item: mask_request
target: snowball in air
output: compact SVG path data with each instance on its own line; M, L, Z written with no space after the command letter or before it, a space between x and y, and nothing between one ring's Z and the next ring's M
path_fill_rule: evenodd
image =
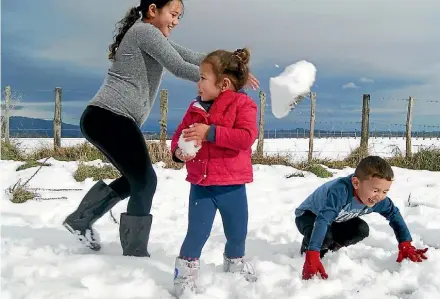
M313 64L304 60L301 60L285 68L285 69L280 75L270 78L270 91L272 111L275 117L282 118L288 115L291 110L299 101L299 97L304 95L310 92L312 86L315 81L316 73L316 69Z

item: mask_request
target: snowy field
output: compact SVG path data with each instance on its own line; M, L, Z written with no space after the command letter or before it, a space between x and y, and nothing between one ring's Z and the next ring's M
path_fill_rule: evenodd
M329 280L300 280L304 259L298 254L302 237L295 227L293 211L307 195L326 180L308 173L303 177L285 178L296 170L288 167L255 165L255 182L248 185L249 211L250 215L246 254L252 260L259 275L259 281L249 284L239 276L222 273L222 253L225 240L220 217L217 215L211 235L203 250L200 281L206 289L205 293L193 298L245 299L249 298L348 299L429 299L440 298L440 172L417 171L395 168L396 180L389 195L400 209L409 227L416 247L429 247L427 254L428 260L419 264L408 262L397 263L397 244L391 228L381 215L368 215L363 217L370 225L370 236L361 243L326 255L322 262L329 275ZM72 177L78 162L61 162L49 160L52 166L43 168L30 183L29 187L47 189L56 188L81 190L60 192L45 190L39 191L43 198L64 196L68 199L35 201L13 205L3 191L21 178L25 181L35 172L36 168L15 172L21 162L0 161L1 209L1 299L76 299L80 298L121 299L171 298L174 261L186 233L189 184L184 180L185 170L163 169L160 163L155 165L158 178L158 185L152 212L154 216L149 248L152 258L123 257L120 245L118 227L107 214L94 225L101 235L103 247L97 254L84 248L60 225L65 217L76 208L82 197L94 183L91 179L78 183ZM315 149L322 157L341 158L358 145L359 139L315 139ZM265 140L265 150L269 152L280 151L299 152L297 158L307 157L308 139L286 139L282 140ZM384 154L395 144L404 149L404 139L370 139L373 152ZM440 145L438 140L419 140L413 139L414 150L421 146ZM113 210L117 220L126 207L127 201L122 201ZM22 147L34 148L40 140L22 140ZM348 175L353 169L333 170L335 176ZM63 139L63 143L84 141Z
M319 158L342 159L349 155L351 151L358 147L360 143L360 138L314 138L314 157ZM302 161L306 160L308 155L309 139L305 138L288 138L284 139L264 139L264 152L271 154L288 154L296 161ZM404 138L369 138L370 154L376 154L386 157L394 155L396 149L400 150L404 155L406 146ZM38 147L53 146L53 139L47 138L35 139L29 138L20 138L13 140L25 151L30 151ZM435 147L440 147L440 139L432 138L433 139L413 138L412 143L413 152L417 152L420 148ZM62 146L69 146L85 142L86 140L82 138L67 138L62 140ZM257 141L253 146L254 151L257 146ZM167 144L170 145L170 140Z

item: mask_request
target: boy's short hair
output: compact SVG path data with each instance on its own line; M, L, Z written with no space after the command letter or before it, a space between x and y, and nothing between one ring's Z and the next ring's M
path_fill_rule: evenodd
M392 181L394 178L394 173L392 169L390 164L384 159L378 156L367 156L360 161L356 168L354 175L356 177L361 181L376 177L381 179L385 179L388 181Z

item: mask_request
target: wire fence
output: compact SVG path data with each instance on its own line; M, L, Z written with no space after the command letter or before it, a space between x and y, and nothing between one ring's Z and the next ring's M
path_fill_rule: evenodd
M360 144L360 138L348 137L350 138L315 138L312 154L315 159L324 159L341 160L349 156ZM308 160L309 146L309 138L292 138L278 139L266 138L264 142L264 154L269 156L274 155L288 156L291 160L299 162ZM379 155L385 157L392 157L398 154L404 153L406 144L405 138L399 137L387 138L389 137L374 137L369 140L369 145L370 153ZM53 138L19 138L12 139L15 145L26 153L32 153L36 152L40 149L51 149L53 145ZM421 149L440 148L440 139L417 138L413 138L412 146L413 152L417 152ZM81 145L88 142L83 138L62 138L62 147L68 147ZM151 148L149 151L152 156L159 156L163 154L163 149L157 146ZM147 135L152 137L145 139L157 144L160 138ZM257 140L252 147L256 153ZM166 142L169 150L170 139Z
M339 122L325 122L331 127L327 130L314 129L314 138L361 138L361 129L356 129L352 130L338 129ZM264 130L264 139L304 138L308 140L310 130L303 128L297 128L295 129L272 129ZM399 124L389 124L390 130L375 129L376 124L382 126L385 124L370 123L369 137L374 138L405 138L405 125ZM53 138L53 129L25 128L10 128L10 138ZM413 138L432 139L440 139L440 126L420 126L410 134ZM62 129L61 131L63 138L85 138L79 129ZM155 140L159 139L159 132L153 131L141 131L147 140ZM306 126L311 124L308 122L293 122ZM167 135L167 139L172 139L172 132Z
M275 120L269 118L271 105L266 98L270 99L270 94L266 95L262 90L259 95L260 101L260 122L259 143L267 139L308 139L310 156L317 151L313 146L313 139L340 139L353 138L368 143L368 138L408 139L415 138L423 140L440 139L440 124L437 120L440 109L440 100L428 100L413 98L392 98L376 97L364 94L363 101L354 101L348 104L329 106L329 101L316 100L316 93L310 93L310 97L305 99L302 104L297 106L283 123L289 129L271 128L266 127L274 126ZM19 97L7 86L4 93L4 101L2 105L2 138L54 138L54 145L60 145L61 139L76 138L84 138L78 125L71 125L61 122L67 118L61 107L61 88L55 88L55 102L53 114L54 118L41 118L44 122L40 122L17 124L10 126L10 112L17 108L14 99ZM168 90L160 90L160 119L150 117L150 128L157 124L157 129L142 131L147 140L170 140L174 130L187 108L168 107ZM70 121L80 122L78 118L74 119L70 117ZM411 148L410 141L406 148Z

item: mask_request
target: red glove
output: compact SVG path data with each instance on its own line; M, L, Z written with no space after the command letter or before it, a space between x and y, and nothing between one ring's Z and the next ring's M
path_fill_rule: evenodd
M411 261L416 262L422 262L423 259L428 259L425 255L426 251L427 253L428 248L422 249L417 249L408 241L404 241L406 242L400 242L398 246L399 250L398 257L396 261L400 263L401 261L402 263L403 259L409 258Z
M308 250L307 252L306 250L306 257L305 262L303 267L302 278L303 280L307 280L311 278L319 272L321 276L321 278L325 279L329 278L321 262L320 257L320 253L321 252L317 251Z

